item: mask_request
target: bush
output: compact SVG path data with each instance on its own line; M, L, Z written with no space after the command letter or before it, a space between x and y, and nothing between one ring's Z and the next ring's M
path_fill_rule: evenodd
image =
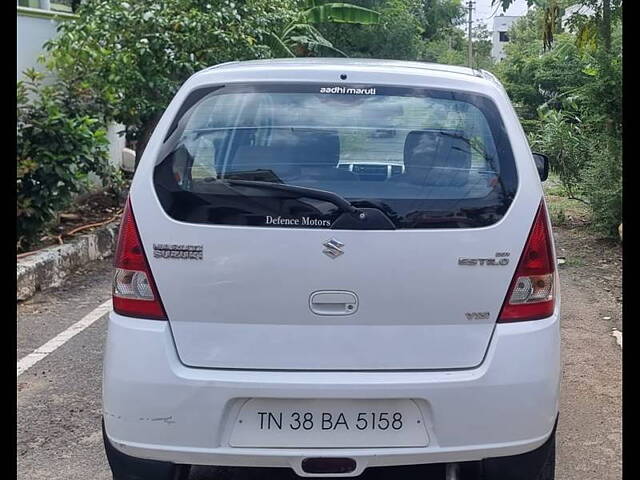
M595 122L586 124L576 117L572 117L560 111L551 110L544 115L536 132L531 135L531 148L549 155L552 170L558 174L568 197L584 201L589 205L592 216L592 225L596 231L608 236L617 236L617 227L621 223L622 209L622 152L620 137L613 137L602 131L601 122Z
M84 114L80 114L71 109L65 86L60 82L45 86L41 84L42 74L30 70L25 72L26 80L17 83L17 249L22 250L31 247L47 225L54 219L56 212L68 205L74 194L80 191L90 171L108 179L111 173L107 158L108 145L106 130L97 119Z
M553 47L544 49L541 39L544 8L533 9L510 30L510 41L506 46L507 58L496 66L496 71L516 107L533 149L549 155L552 169L558 173L568 196L584 201L589 205L592 215L592 226L601 233L617 237L617 228L621 220L622 192L622 45L621 2L614 0L610 2L589 1L597 14L589 16L574 14L569 23L569 32L556 34ZM610 8L610 15L603 15L606 5ZM512 0L502 0L508 5Z
M618 225L622 222L622 149L619 141L610 140L602 135L600 138L596 137L589 164L584 174L584 192L592 210L594 228L599 232L608 236L618 237Z
M583 193L582 176L590 154L590 140L583 130L580 119L574 116L570 116L561 111L549 110L542 114L537 130L531 136L532 149L548 155L550 159L551 170L559 175L562 184L570 198L577 198Z

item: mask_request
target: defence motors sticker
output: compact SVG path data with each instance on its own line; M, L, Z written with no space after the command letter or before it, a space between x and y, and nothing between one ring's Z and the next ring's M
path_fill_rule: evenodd
M292 226L324 227L328 227L331 226L331 221L324 219L314 219L304 216L300 218L288 218L279 216L275 217L271 216L265 216L265 225Z
M203 260L203 245L188 245L166 244L153 244L153 250L154 258L165 258L186 259Z

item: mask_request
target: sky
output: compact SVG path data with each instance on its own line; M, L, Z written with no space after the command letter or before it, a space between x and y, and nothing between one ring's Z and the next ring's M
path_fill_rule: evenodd
M491 6L492 0L475 0L475 5L473 13L474 26L478 20L479 21L485 23L490 31L493 29L493 19L492 14L496 11L495 15L499 15L502 13L508 16L517 16L524 15L527 10L527 0L515 0L505 13L498 4ZM467 0L462 0L465 5ZM498 0L497 0L497 3L502 3Z

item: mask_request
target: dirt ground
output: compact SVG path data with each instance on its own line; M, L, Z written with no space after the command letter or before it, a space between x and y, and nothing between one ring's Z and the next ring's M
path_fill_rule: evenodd
M561 278L562 312L563 370L556 473L558 480L600 479L617 480L622 478L622 330L622 246L616 240L601 238L590 229L587 208L579 202L569 200L558 194L557 184L547 185L547 202L554 225L554 234Z

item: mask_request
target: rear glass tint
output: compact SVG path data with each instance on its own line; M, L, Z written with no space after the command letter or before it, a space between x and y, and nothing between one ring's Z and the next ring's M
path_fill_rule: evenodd
M345 211L333 202L315 195L264 187L263 182L324 191L338 195L356 207L374 209L383 213L395 228L470 228L491 225L503 217L518 187L512 151L500 116L492 101L481 95L452 91L361 85L342 86L303 84L218 86L193 92L182 107L167 136L154 175L156 190L165 211L176 220L194 223L264 227L329 228Z

